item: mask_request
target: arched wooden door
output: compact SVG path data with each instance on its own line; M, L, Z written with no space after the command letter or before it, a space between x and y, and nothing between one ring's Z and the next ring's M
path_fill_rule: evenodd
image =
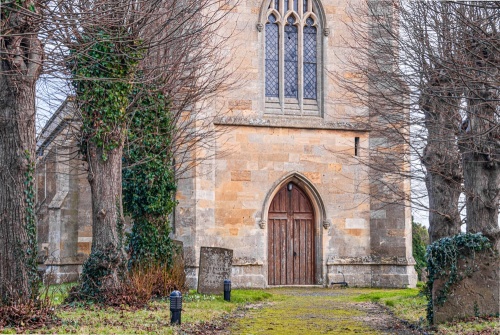
M275 196L270 206L268 216L268 285L315 285L315 243L314 214L311 202L306 194L295 183L287 183Z

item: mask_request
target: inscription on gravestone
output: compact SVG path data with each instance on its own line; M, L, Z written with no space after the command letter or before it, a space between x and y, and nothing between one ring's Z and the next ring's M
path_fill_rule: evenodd
M198 293L205 294L222 294L224 281L226 279L230 279L232 264L233 250L221 248L205 247L201 247L200 254L199 272L198 281Z

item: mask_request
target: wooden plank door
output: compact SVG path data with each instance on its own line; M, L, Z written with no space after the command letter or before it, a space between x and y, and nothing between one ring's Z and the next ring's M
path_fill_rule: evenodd
M270 206L268 216L268 285L311 285L315 284L314 276L315 272L314 212L310 201L306 194L295 183L288 183L275 196Z

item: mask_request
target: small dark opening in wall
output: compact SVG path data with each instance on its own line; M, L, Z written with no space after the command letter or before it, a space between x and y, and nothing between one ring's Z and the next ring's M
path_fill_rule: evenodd
M360 139L359 137L355 137L354 142L354 155L357 156L359 155L359 139Z

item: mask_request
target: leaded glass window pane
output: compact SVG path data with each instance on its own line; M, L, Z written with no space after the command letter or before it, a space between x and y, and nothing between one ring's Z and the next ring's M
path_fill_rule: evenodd
M303 57L304 71L304 99L317 99L317 32L316 27L311 25L315 22L310 18L306 19L306 25L304 28L304 53Z
M279 38L278 26L276 23L276 19L273 14L269 16L269 21L266 25L266 59L265 63L266 79L266 97L279 97L279 50L278 52Z
M298 98L298 31L297 26L293 25L294 18L290 17L289 16L287 25L285 27L285 65L284 69L285 85L285 98Z
M317 100L319 80L318 75L318 37L318 28L316 20L308 15L312 5L311 0L274 0L269 2L269 11L278 10L280 15L270 14L265 27L265 93L266 97L278 98L283 113L288 104L296 104L304 99ZM275 113L276 100L272 100L270 106L274 109L270 112ZM303 33L301 37L302 41L298 41L299 33ZM299 24L305 18L305 25ZM291 11L295 12L291 15L285 15ZM299 103L301 110L304 106ZM284 99L297 99L298 101ZM280 17L280 22L276 16ZM299 42L301 46L299 50Z

